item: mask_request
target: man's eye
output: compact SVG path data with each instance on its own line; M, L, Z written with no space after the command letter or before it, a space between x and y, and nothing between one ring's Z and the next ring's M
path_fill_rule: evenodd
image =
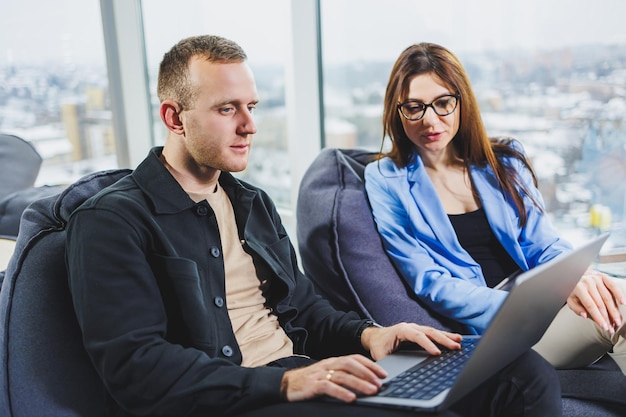
M232 107L224 107L219 109L219 112L223 114L229 114L234 112L236 110Z
M249 113L253 114L255 112L256 108L255 106L248 106L248 109Z

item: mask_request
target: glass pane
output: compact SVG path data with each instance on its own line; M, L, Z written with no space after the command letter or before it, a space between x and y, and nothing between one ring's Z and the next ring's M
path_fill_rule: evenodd
M626 246L626 72L626 27L623 23L626 3L614 0L600 0L590 9L588 2L577 0L505 2L494 0L448 0L444 8L440 2L418 2L410 0L321 0L326 146L380 149L382 138L382 101L391 66L401 51L412 44L426 41L440 44L452 50L462 61L471 78L489 134L513 136L522 142L533 161L547 206L557 225L574 244L582 240L586 235L610 228L614 232L607 246Z
M181 0L176 3L177 9L186 11L178 20L172 17L171 2L162 0L142 1L145 34L155 125L155 137L158 144L164 141L166 133L159 116L159 102L156 96L156 83L159 64L164 53L180 40L186 37L209 33L226 37L240 44L248 54L248 61L254 72L261 101L254 112L258 131L255 135L248 168L237 176L265 189L278 205L289 206L291 200L286 127L284 79L289 22L289 0L220 2L200 0Z
M50 2L37 0L3 2L0 17L0 132L18 136L33 144L44 160L36 185L66 184L89 172L117 167L109 101L108 84L99 0L69 0Z

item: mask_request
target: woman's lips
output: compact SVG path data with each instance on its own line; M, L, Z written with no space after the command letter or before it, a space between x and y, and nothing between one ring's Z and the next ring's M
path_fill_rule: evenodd
M430 141L435 141L439 139L442 135L444 133L440 133L428 133L424 135L425 138Z

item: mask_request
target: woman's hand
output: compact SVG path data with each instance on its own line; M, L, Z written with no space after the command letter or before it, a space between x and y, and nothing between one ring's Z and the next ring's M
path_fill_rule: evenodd
M579 281L571 295L568 297L567 304L575 313L585 318L590 318L596 322L601 328L612 333L621 325L623 320L618 307L626 303L626 298L622 290L613 279L598 271L588 269Z

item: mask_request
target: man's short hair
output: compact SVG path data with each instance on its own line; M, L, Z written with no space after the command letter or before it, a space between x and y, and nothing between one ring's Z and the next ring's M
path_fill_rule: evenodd
M189 83L189 62L192 57L198 57L214 63L235 63L244 62L247 58L245 51L236 43L228 39L213 35L204 35L202 36L189 37L180 41L165 54L159 68L157 91L158 97L161 102L169 99L177 102L184 108L192 108L195 100L197 93Z

